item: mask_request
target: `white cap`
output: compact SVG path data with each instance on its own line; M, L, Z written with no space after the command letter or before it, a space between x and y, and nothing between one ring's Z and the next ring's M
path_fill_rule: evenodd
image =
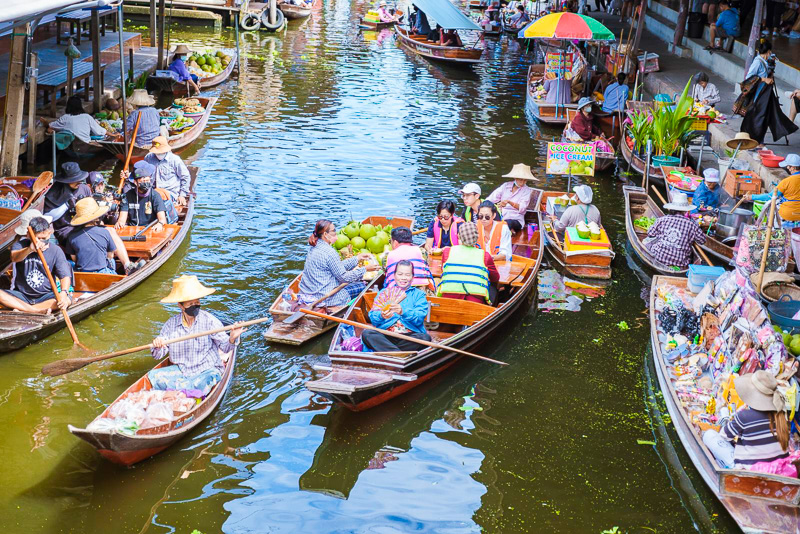
M580 201L585 204L591 204L593 198L593 194L592 190L589 186L585 185L578 185L573 188L573 190L577 195Z
M720 180L719 174L719 170L714 168L708 168L703 171L704 181L710 183L718 183Z
M27 235L27 231L31 220L38 217L42 217L47 220L48 223L52 223L52 217L43 215L39 210L30 208L23 212L20 216L20 221L19 226L14 230L17 235L23 236Z
M800 167L800 155L794 154L789 154L784 160L779 163L779 166L783 168L788 167L786 166Z
M458 192L463 195L464 194L475 193L479 195L481 194L481 189L479 185L475 183L468 183L461 188Z

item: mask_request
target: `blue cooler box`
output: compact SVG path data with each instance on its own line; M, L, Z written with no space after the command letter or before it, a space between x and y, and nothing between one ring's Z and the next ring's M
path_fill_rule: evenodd
M699 293L703 288L708 280L716 280L720 275L724 274L725 270L723 267L716 267L693 264L689 266L688 273L688 288L692 293Z

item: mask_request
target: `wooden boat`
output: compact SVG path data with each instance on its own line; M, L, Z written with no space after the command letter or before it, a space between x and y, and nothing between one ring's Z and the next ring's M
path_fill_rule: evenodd
M595 171L604 171L611 167L616 161L616 156L614 152L601 152L597 151L595 157ZM577 109L568 108L566 111L567 113L567 123L565 123L564 132L562 135L562 142L570 142L565 135L572 121L578 113ZM613 143L613 140L606 134L606 138Z
M191 177L189 201L186 207L179 207L179 220L177 224L167 225L157 233L152 228L141 234L146 237L146 241L132 241L124 243L132 261L144 258L147 262L144 267L130 275L107 274L74 272L74 304L68 308L70 319L75 323L95 312L132 290L154 273L178 250L189 232L193 218L195 201L194 194L198 170L196 167L189 167ZM7 352L18 349L48 336L64 327L65 323L61 313L41 314L16 312L0 308L0 352ZM131 236L140 231L142 227L128 226L118 231L121 237Z
M195 124L188 129L180 133L174 135L170 135L169 140L172 151L176 153L184 149L197 139L203 133L218 97L195 97L206 110L201 117L197 118ZM97 144L109 152L123 162L126 158L124 142L121 134L111 139L97 141ZM136 162L142 160L149 150L150 146L145 147L135 146L133 150L131 161Z
M68 425L69 432L82 439L97 449L101 456L114 463L126 466L130 466L157 454L172 445L197 427L216 409L230 385L236 358L236 348L225 361L225 369L221 379L203 400L192 409L167 424L159 426L139 429L134 436L112 431L89 430ZM146 390L152 390L152 385L145 374L126 390L94 420L107 417L115 404L126 398L130 393ZM156 369L170 365L168 357L155 366Z
M569 109L577 110L577 104L554 104L548 103L543 99L538 99L533 96L533 88L535 84L542 81L544 74L544 64L539 64L535 65L530 65L527 78L526 103L526 110L536 119L542 122L550 124L565 124L569 121L567 113Z
M307 7L283 2L277 4L278 9L283 13L286 19L291 20L301 19L310 16L312 9L310 5Z
M201 90L211 88L219 85L226 81L230 76L235 67L238 60L238 56L235 49L220 49L232 58L225 69L218 74L201 79ZM186 96L188 93L188 84L185 82L177 82L170 76L159 76L156 74L149 77L148 82L153 84L161 90L165 92L169 92L177 96Z
M283 294L289 292L295 295L299 293L299 286L302 275L301 273L277 297L268 309L273 321L263 336L269 341L292 345L300 345L327 332L337 326L337 323L328 320L310 316L306 316L293 324L287 325L282 322L294 313L287 308L283 301ZM415 220L414 218L388 216L371 216L363 219L362 224L369 224L385 226L391 223L394 227L405 226L412 230ZM348 306L329 307L326 313L339 317L343 316ZM370 291L379 279L377 277L368 281L364 291Z
M397 21L386 22L382 22L369 20L365 17L362 17L359 24L360 28L370 31L380 31L384 29L389 28L397 24ZM397 14L402 15L402 11L398 11Z
M483 48L470 48L464 47L442 46L428 40L427 36L413 35L409 34L408 30L396 25L395 28L398 38L398 44L403 48L415 54L428 59L464 65L479 63L483 52Z
M676 432L685 450L701 477L744 533L796 533L800 527L800 479L740 469L721 469L716 460L705 445L678 397L674 384L676 378L667 366L662 351L662 344L659 340L659 324L656 312L659 289L667 285L685 288L688 282L685 278L665 276L655 276L651 287L650 306L651 338L654 365L664 400Z
M0 208L0 267L5 268L10 262L10 248L13 242L17 237L16 230L19 226L22 212L18 209L8 208ZM16 176L0 178L0 195L6 196L13 189L26 203L33 193L31 187L24 184L25 181L31 180L35 181L37 177L27 176ZM48 185L43 191L33 197L28 208L43 210L44 201ZM49 178L52 182L52 173L48 172Z
M607 251L597 250L586 252L569 252L565 251L561 242L554 237L554 231L550 222L546 220L546 203L549 198L558 197L569 193L563 192L543 191L540 196L538 207L541 214L546 247L552 258L565 270L570 274L578 278L599 279L607 280L611 278L611 263L616 254L610 247Z
M646 163L644 158L632 151L627 142L630 136L626 128L625 137L619 145L620 151L624 159L630 168L631 168L637 173L643 176L646 168ZM664 181L663 176L659 168L651 166L649 170L649 175L648 180L650 184L656 184L663 185Z
M352 352L343 350L344 329L340 326L334 335L329 352L331 366L314 366L317 371L328 371L323 377L305 383L308 389L354 411L362 411L383 403L429 380L460 360L463 356L446 350L430 348L417 352L394 352L390 353ZM531 258L513 256L511 261L497 262L501 277L501 284L508 289L507 295L498 307L461 300L433 297L428 297L431 307L428 332L434 341L473 352L485 341L492 338L513 316L530 308L535 294L537 274L541 263L543 248L538 230L530 243L537 249ZM345 317L361 322L366 321L375 293L363 293L348 309ZM432 271L436 276L436 269L432 263Z

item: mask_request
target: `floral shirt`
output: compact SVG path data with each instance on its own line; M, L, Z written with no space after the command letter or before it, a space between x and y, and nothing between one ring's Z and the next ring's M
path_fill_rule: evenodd
M692 244L696 243L701 244L705 243L706 238L699 226L694 220L682 215L668 215L658 219L654 225L648 230L647 238L645 242L647 247L656 260L666 265L684 268L689 265L692 255Z

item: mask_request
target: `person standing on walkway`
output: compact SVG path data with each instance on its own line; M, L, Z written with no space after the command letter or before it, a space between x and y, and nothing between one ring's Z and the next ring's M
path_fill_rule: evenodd
M766 13L764 21L765 30L761 33L765 36L778 36L780 29L781 19L786 7L785 0L766 0Z

